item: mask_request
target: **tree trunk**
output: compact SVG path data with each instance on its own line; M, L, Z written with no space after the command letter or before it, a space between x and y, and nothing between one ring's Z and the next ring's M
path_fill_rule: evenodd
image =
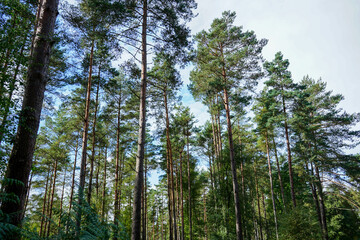
M48 174L47 175L45 189L43 201L43 204L41 218L40 230L39 235L40 237L43 236L43 228L45 219L45 215L47 199L47 194L49 182L50 172L51 172L49 168L48 170Z
M120 155L120 133L121 113L121 88L120 90L118 103L117 120L116 140L116 154L115 173L115 190L114 209L114 224L117 225L117 221L119 216L119 192L118 194L119 188L119 175Z
M227 90L225 87L224 92L224 102L226 113L228 132L229 147L230 153L231 170L232 174L233 190L235 207L236 225L236 230L237 238L238 240L242 240L243 238L242 234L241 217L240 205L239 190L237 176L236 170L235 155L233 141L232 131L231 118L229 104L229 99Z
M315 162L314 163L315 171L317 180L316 182L319 193L318 196L319 197L320 209L322 225L322 228L324 239L327 240L329 239L327 227L326 212L325 204L324 201L324 197L323 193L322 186L319 169Z
M105 153L104 170L103 184L102 201L102 219L104 219L105 215L105 208L106 198L105 200L106 194L106 185L107 169L107 145L105 148Z
M91 161L90 168L89 183L88 188L87 201L90 205L91 201L92 189L93 173L94 169L95 153L96 133L96 128L97 116L98 106L99 102L98 101L100 84L100 74L101 70L99 65L98 81L96 93L95 107L93 124L92 141L91 157L90 160Z
M285 131L287 150L288 159L289 171L290 184L291 192L291 196L293 204L293 207L296 207L296 201L294 184L293 179L292 159L291 152L290 142L289 137L287 120L287 116L285 100L284 96L282 94L283 112L285 117L284 122Z
M67 169L65 168L64 178L63 181L62 190L60 202L60 212L59 210L60 216L59 214L58 228L60 228L61 220L62 211L63 207L63 201L65 188L66 178Z
M208 238L208 234L207 223L207 219L206 210L207 212L206 205L206 191L204 191L203 203L204 205L204 226L205 240L209 239Z
M91 92L92 76L93 60L95 40L92 40L91 47L90 55L89 72L88 78L86 98L85 111L84 122L82 142L82 152L80 172L80 177L78 193L79 196L78 203L80 207L77 214L77 221L76 225L77 227L76 234L78 235L80 232L81 218L82 214L81 207L83 203L84 194L85 180L86 170L87 148L88 135L89 121L89 114L90 104Z
M147 0L144 0L143 3L142 36L142 58L141 81L140 103L139 112L139 123L138 144L138 148L136 158L136 176L134 188L134 200L132 220L132 227L131 240L140 240L141 238L141 193L143 182L143 170L145 150L146 120L146 96L147 74L147 54L146 47L147 25Z
M172 149L170 137L169 117L168 113L167 98L167 91L165 88L164 93L164 101L165 113L166 127L166 131L167 147L169 155L169 159L170 179L172 204L173 220L173 229L174 239L177 240L177 236L176 209L175 195L174 180L174 166L173 162Z
M273 140L274 150L276 162L278 175L280 186L281 193L284 209L286 213L286 206L284 194L284 189L281 176L281 172L279 162L277 151L277 148L274 136L272 139Z
M256 168L256 164L254 162L254 168L255 184L255 191L257 192L255 192L257 200L257 206L259 218L260 235L260 239L263 240L263 234L262 225L262 221L260 207L259 189L258 185L258 181Z
M78 147L79 143L78 145L79 141L78 143L78 138L76 138L76 143L75 152L74 161L72 177L71 191L70 195L69 204L69 213L71 210L72 206L73 196L75 184L76 165L77 163ZM80 135L80 131L79 134L77 135Z
M8 202L2 202L1 211L5 214L11 214L9 221L12 225L20 226L23 218L23 211L27 193L26 188L32 164L32 160L34 152L37 133L39 125L42 106L47 78L47 72L50 54L50 50L53 42L52 36L55 26L55 22L58 12L58 6L59 0L45 0L39 15L39 22L41 27L35 29L34 50L31 56L26 83L19 123L16 137L10 157L6 173L6 179L16 179L23 184L8 184L4 185L4 192L7 194L14 194L20 201Z
M190 157L189 140L189 136L190 132L189 131L189 126L187 129L187 168L188 186L188 204L189 210L188 208L189 214L189 240L192 240L192 207L191 200L192 202L191 193L191 183L190 166Z
M276 235L276 239L279 239L278 232L277 214L276 210L275 199L273 183L272 174L272 170L270 158L269 147L268 138L268 134L267 129L265 135L266 147L267 157L269 178L270 182L271 193L273 208L274 214L274 218Z
M180 200L181 218L181 240L184 240L185 238L184 221L184 217L183 200L183 175L182 177L183 172L182 167L183 163L182 158L183 148L180 152L180 166L179 170L180 184Z
M51 219L52 217L54 197L56 185L57 172L58 160L57 158L55 161L53 176L53 185L51 191L52 191L51 194L50 204L49 213L49 221L47 231L47 238L49 237L50 233L52 219Z

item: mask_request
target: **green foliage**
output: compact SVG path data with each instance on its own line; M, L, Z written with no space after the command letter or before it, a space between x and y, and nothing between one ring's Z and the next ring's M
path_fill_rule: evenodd
M302 207L298 206L297 208L293 209L288 213L284 213L279 216L279 239L284 240L301 240L305 239L312 240L316 240L321 239L321 230L315 216L314 212L307 207Z

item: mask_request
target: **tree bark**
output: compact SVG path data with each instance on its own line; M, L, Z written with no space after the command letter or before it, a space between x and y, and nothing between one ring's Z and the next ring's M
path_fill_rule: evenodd
M63 181L62 190L60 202L60 209L59 213L60 212L58 224L58 228L60 228L61 221L61 217L63 206L63 201L65 188L66 178L67 169L65 168L64 178Z
M49 211L49 222L47 228L47 238L48 238L50 234L52 217L54 198L55 190L56 186L57 170L58 163L58 159L55 160L53 175L53 184L51 190L51 195Z
M99 96L100 80L100 74L101 70L99 65L98 81L96 93L95 107L93 124L92 141L91 157L90 160L91 160L90 167L89 183L88 188L87 201L90 205L91 202L92 190L93 172L94 170L95 154L95 150L96 136L96 132L97 114L99 101L98 100Z
M192 207L191 200L192 202L191 193L191 184L190 159L189 139L189 134L190 134L189 130L189 126L188 125L187 132L187 168L188 186L188 208L189 214L189 240L192 240Z
M26 186L28 185L28 180L32 164L32 160L34 152L37 133L39 126L41 112L47 78L47 72L50 54L50 50L53 42L52 36L55 26L55 22L58 12L58 6L59 0L45 0L39 15L39 27L35 30L34 48L29 65L21 113L16 137L10 157L6 173L6 178L18 180L22 184L5 184L4 192L7 194L13 193L20 200L16 202L3 202L1 208L4 214L11 214L9 221L12 225L20 226L23 218L23 213L27 192ZM16 238L19 233L14 233Z
M242 240L243 239L242 232L242 228L241 223L242 225L241 216L240 205L239 190L237 176L236 170L235 155L233 141L232 131L231 118L229 104L229 99L227 90L225 87L224 92L224 102L226 113L227 122L228 134L229 146L230 154L231 170L232 174L233 190L235 207L236 225L236 230L237 238L238 240Z
M170 137L170 133L169 118L167 102L167 92L165 88L164 93L164 101L165 113L166 127L166 131L167 147L169 155L169 159L170 179L171 197L172 201L173 223L173 229L174 239L177 240L177 232L176 213L175 190L174 185L174 166L173 162L172 149Z
M118 103L117 120L116 140L116 154L115 173L115 190L114 209L114 224L117 225L117 220L119 216L119 176L120 156L120 133L121 113L121 88L120 90Z
M49 182L50 172L51 172L49 167L48 172L48 174L47 175L45 189L43 201L42 213L41 220L39 236L41 237L43 234L43 228L45 219L45 215L47 199L47 194Z
M271 165L269 147L268 138L268 134L267 129L265 135L266 147L268 167L268 171L270 183L271 193L273 208L274 214L274 218L276 235L276 239L279 239L278 232L277 214L276 210L275 199L273 183L272 174L272 169Z
M77 163L78 147L79 144L78 139L77 137L76 139L76 143L75 152L74 161L72 177L71 191L70 195L69 204L69 213L71 210L72 206L73 196L75 184L76 165ZM77 135L80 135L80 131L79 134Z
M104 219L105 215L105 208L106 198L105 200L106 194L106 185L107 169L107 145L105 148L105 152L104 169L103 185L102 200L102 219Z
M281 193L284 209L286 213L286 206L284 194L284 189L281 176L281 171L280 167L279 162L277 151L277 148L274 136L272 139L273 140L274 150L276 162L278 175L280 186Z
M145 150L146 120L146 96L147 74L147 52L146 48L147 24L147 0L144 0L143 3L142 36L142 58L141 81L140 103L139 112L139 122L138 145L138 149L136 157L136 176L134 188L134 198L132 220L132 227L131 240L140 240L141 238L141 193L143 182L143 170Z
M285 100L285 98L282 94L282 99L284 118L285 116L284 122L285 134L286 138L287 152L288 158L289 172L290 184L291 192L291 196L293 204L293 207L296 207L296 201L294 184L293 179L292 159L291 152L290 142L288 130L287 118L287 114Z

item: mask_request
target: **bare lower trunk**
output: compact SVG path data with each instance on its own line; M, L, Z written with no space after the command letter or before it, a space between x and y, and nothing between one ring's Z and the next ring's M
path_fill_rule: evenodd
M78 147L78 138L76 138L76 143L75 152L74 161L72 177L71 191L70 195L69 206L69 212L71 211L73 199L73 196L75 184L76 165L77 163ZM80 133L79 134L80 136Z
M326 212L325 204L324 201L324 197L323 193L322 186L319 169L315 162L314 164L317 181L316 182L319 193L318 196L319 197L320 209L322 225L323 236L325 240L327 240L329 239L327 227Z
M224 102L226 113L228 132L229 147L230 153L231 170L232 174L233 189L235 208L236 224L236 228L237 240L242 240L243 238L242 234L241 217L240 205L239 190L237 177L235 159L235 155L233 142L232 129L230 111L229 104L229 100L227 90L225 87L224 92Z
M118 103L117 116L117 121L116 140L116 154L115 173L115 190L114 209L114 224L117 225L117 221L119 216L119 180L120 152L120 132L121 112L121 90L120 90Z
M296 201L294 184L293 179L292 159L291 152L290 142L288 130L287 115L286 109L285 100L284 96L282 96L283 110L283 112L285 116L284 124L286 140L287 152L288 157L289 173L290 184L292 203L293 201L293 207L296 207Z
M105 147L105 152L104 167L104 171L103 184L102 201L102 219L104 219L105 215L105 208L106 198L105 200L106 194L106 185L107 169L107 147Z
M58 12L57 11L59 0L45 0L38 17L41 27L35 29L34 49L31 56L28 72L20 117L20 122L18 126L16 138L13 147L9 160L5 177L8 179L15 179L23 184L8 184L4 185L4 193L9 194L14 194L20 201L8 201L2 202L1 209L4 214L11 214L9 221L12 225L20 226L23 218L23 213L27 192L28 179L30 174L35 146L36 138L39 125L42 106L47 78L47 72L52 42L52 36L55 26L55 22ZM15 233L16 237L18 233Z
M53 209L54 196L55 192L56 184L57 173L58 159L56 159L55 162L53 174L53 184L52 188L50 204L49 211L49 220L50 220L48 225L47 232L47 237L49 237L51 228L51 224Z
M262 223L261 213L260 206L260 201L259 194L258 181L256 168L256 164L254 164L254 168L255 184L255 188L256 186L255 191L257 192L255 192L257 200L257 205L259 220L260 239L263 240L263 236Z
M140 102L139 113L139 124L138 145L138 149L136 157L136 176L134 188L134 201L132 219L132 227L131 240L140 240L141 238L141 193L143 182L143 170L145 150L146 116L146 87L147 83L146 78L147 74L146 70L147 66L146 36L147 34L147 0L143 0L143 5L142 33L142 59L141 82Z
M50 172L51 172L49 168L48 170L48 174L47 175L45 189L43 201L43 205L42 209L40 229L39 236L41 237L43 234L43 228L46 216L45 218L45 215L47 199L47 194L49 182Z
M100 66L99 68L98 81L96 93L95 107L93 124L92 141L91 157L90 159L91 161L90 166L89 183L88 188L87 201L89 204L91 203L92 189L93 174L94 168L95 156L96 128L97 119L98 103L99 92L100 84Z
M188 208L189 214L189 240L192 240L192 205L191 200L192 202L191 193L191 182L190 165L190 157L189 140L189 136L190 132L189 131L189 127L187 130L187 168L188 186L188 202L189 210Z
M66 178L67 169L65 168L64 178L63 181L62 190L60 202L60 212L59 210L60 216L59 214L58 229L60 226L61 222L61 218L63 206L63 201L65 188Z
M274 215L275 228L276 234L276 239L279 239L278 234L278 230L277 215L275 201L274 189L273 184L272 173L272 169L271 165L269 149L268 136L267 129L266 131L266 137L265 135L266 147L267 155L269 176L270 184L271 194L273 207Z
M179 170L180 184L180 200L181 218L181 240L184 240L185 238L184 221L183 196L183 172L182 167L183 163L182 158L183 150L181 150L180 155L180 166Z
M172 206L173 222L173 229L174 239L177 240L177 236L176 211L175 193L174 180L174 166L172 152L172 148L170 139L169 118L167 102L167 92L165 88L164 93L164 102L165 112L166 128L166 132L167 146L169 158L170 181L171 189Z
M272 139L273 141L275 156L277 168L278 175L280 186L281 193L284 209L286 213L286 206L284 194L284 189L281 176L281 172L279 162L277 151L277 148L274 136Z

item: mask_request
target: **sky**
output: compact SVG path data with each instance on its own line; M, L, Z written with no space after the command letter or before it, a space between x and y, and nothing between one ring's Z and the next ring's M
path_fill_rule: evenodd
M299 1L289 0L198 0L197 16L189 25L193 35L202 30L208 30L214 18L220 18L223 11L231 10L236 12L237 16L234 25L243 26L244 30L253 30L258 38L265 38L269 40L263 51L264 58L269 61L273 59L276 52L281 51L290 62L289 69L292 73L293 79L296 83L301 80L303 76L308 75L316 80L320 78L327 83L328 89L344 95L345 99L339 106L351 113L360 111L357 102L359 101L360 79L360 1L356 0L303 0ZM189 93L186 86L189 82L190 67L181 72L184 84L182 92L185 105L189 105L201 124L208 119L206 108L199 103L194 102Z
M263 50L263 57L270 62L274 57L276 52L281 51L285 58L289 59L290 63L289 69L292 73L293 80L298 83L306 74L315 79L320 78L327 83L328 90L333 90L334 94L341 94L346 98L339 106L349 113L359 112L360 79L360 1L356 0L223 0L197 0L198 7L195 12L199 15L188 24L193 35L202 30L208 30L214 18L220 18L223 11L235 11L237 15L234 25L243 26L243 30L253 30L259 39L264 38L270 40ZM193 99L187 88L191 66L180 71L184 85L181 91L184 105L189 106L192 112L196 117L199 125L210 119L206 107ZM156 183L159 173L153 171L149 179L152 184ZM204 165L200 161L200 167Z

